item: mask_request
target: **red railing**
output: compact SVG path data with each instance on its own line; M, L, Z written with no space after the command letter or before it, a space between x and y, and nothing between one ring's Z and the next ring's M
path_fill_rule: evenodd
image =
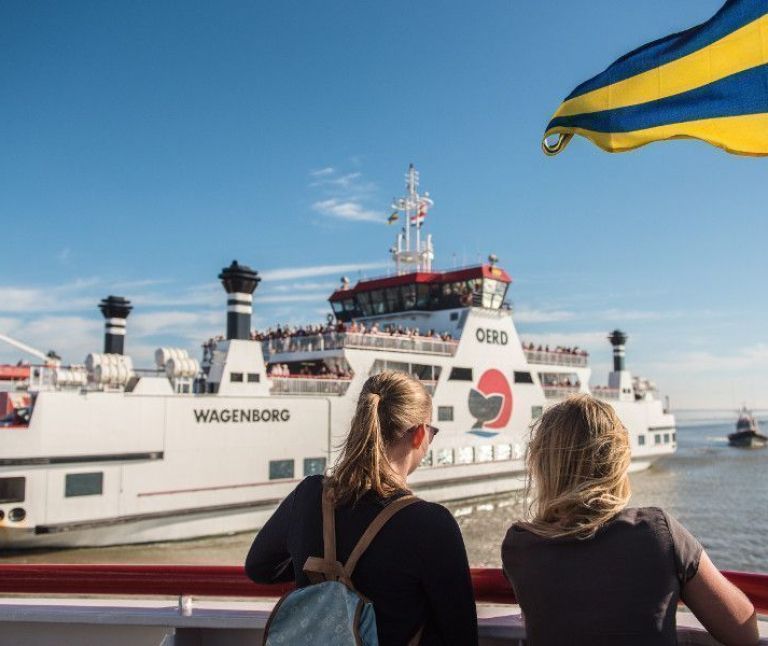
M279 597L291 588L292 584L259 585L249 581L241 567L231 566L113 565L93 564L80 565L40 564L0 564L0 593L61 594L198 596L213 597ZM514 594L500 569L476 568L471 571L475 597L478 602L510 604L516 603ZM722 573L746 594L760 613L768 613L768 574L760 574L726 571Z

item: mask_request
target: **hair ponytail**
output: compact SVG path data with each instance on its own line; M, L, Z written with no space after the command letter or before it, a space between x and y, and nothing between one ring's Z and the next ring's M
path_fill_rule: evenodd
M403 484L392 469L387 456L388 448L404 437L407 430L413 426L424 422L430 416L432 405L431 397L418 381L403 373L393 372L383 372L368 379L363 386L351 424L350 430L329 480L329 487L336 503L354 502L369 490L382 497L387 497L404 488Z

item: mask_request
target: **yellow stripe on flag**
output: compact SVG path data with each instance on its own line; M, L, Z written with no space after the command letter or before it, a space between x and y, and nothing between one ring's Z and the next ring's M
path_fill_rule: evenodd
M768 63L768 13L716 42L684 57L635 76L574 98L563 103L552 118L626 107L664 98L685 92L759 65Z
M655 141L674 139L698 139L719 147L730 153L752 156L766 156L768 148L768 114L758 114L724 117L677 123L629 132L619 132L603 133L580 128L553 128L547 132L545 136L567 133L575 133L585 137L607 152L622 152L634 149Z

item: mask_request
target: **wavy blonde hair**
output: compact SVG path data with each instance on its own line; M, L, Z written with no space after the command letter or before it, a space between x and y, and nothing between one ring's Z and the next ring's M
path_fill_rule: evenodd
M547 410L534 424L526 458L528 469L528 493L533 496L526 527L541 536L588 538L626 506L630 496L628 470L631 458L628 433L611 406L586 394L572 396Z
M372 491L379 496L386 497L404 489L404 484L392 469L387 454L388 449L404 438L409 429L430 420L432 408L432 398L421 383L404 373L389 371L372 376L365 383L360 394L350 430L338 459L327 482L334 500L337 504L358 501L367 491Z

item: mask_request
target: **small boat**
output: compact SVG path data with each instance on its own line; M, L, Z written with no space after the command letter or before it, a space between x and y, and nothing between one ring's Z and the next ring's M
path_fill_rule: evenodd
M749 410L744 406L740 413L736 426L736 431L728 435L729 445L742 448L762 448L768 445L768 436L759 432L759 428L757 422Z

